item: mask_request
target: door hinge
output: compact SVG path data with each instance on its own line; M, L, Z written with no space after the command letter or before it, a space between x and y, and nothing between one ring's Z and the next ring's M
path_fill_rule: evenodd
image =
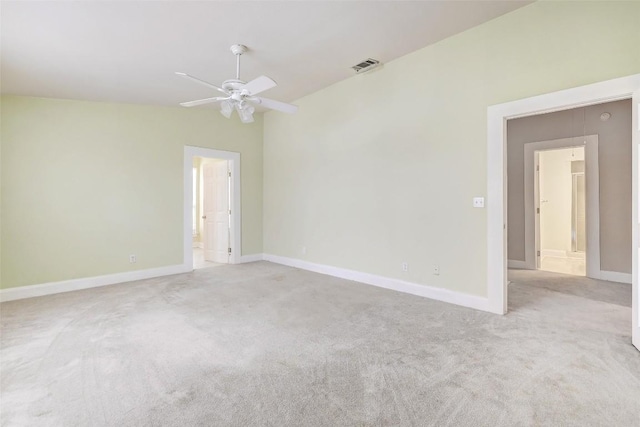
M229 246L228 250L228 254L231 254L232 252L232 250Z
M228 177L231 177L231 173L230 170L228 173Z
M536 213L539 214L540 214L540 208L538 208L540 207L536 208Z
M539 171L540 170L540 166L538 164L536 167L536 171Z
M541 256L541 252L539 251L537 251L537 256L540 257Z

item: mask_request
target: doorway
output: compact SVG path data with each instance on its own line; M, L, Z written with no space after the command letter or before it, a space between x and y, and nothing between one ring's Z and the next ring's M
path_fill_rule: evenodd
M539 269L573 275L585 275L589 278L615 282L631 283L632 279L632 144L632 100L624 99L576 108L515 118L508 121L507 166L508 187L507 194L507 231L508 237L507 250L510 268ZM573 134L577 136L567 138L539 141L540 137ZM548 178L545 188L540 183L544 175ZM550 222L555 215L556 222Z
M545 271L603 280L602 285L606 287L606 281L629 283L632 264L631 244L632 226L631 102L627 99L512 119L507 122L507 175L509 180L508 191L508 254L510 267ZM542 136L550 137L568 134L577 136L543 141L534 141ZM519 195L523 187L517 180L524 168L524 200ZM511 265L513 260L521 259L524 244L525 266ZM523 202L524 206L524 230L521 224ZM570 280L559 275L552 280ZM528 278L542 277L534 274Z
M598 134L575 137L530 142L526 139L536 139L539 133L531 133L532 128L546 127L550 119L555 125L571 117L572 110L563 111L564 118L555 114L545 117L539 115L527 117L508 123L512 130L512 143L507 150L509 162L508 176L511 183L507 191L509 212L507 253L509 268L539 269L543 257L585 257L585 275L589 277L608 280L600 270L600 184ZM583 167L583 172L573 171L583 174L585 194L584 207L584 233L581 244L585 247L584 255L575 253L565 239L569 238L569 242L575 241L570 232L565 232L561 237L566 245L557 244L546 248L540 248L540 215L549 209L548 200L541 203L539 192L539 172L540 153L561 153L563 149L574 150L563 152L569 156L559 163L564 165L565 174L564 190L557 194L558 184L554 181L558 177L551 176L547 186L547 190L563 197L554 203L563 203L568 212L573 208L570 203L573 175L570 168L570 160L580 156L584 159L584 164L574 163L573 168ZM567 213L564 217L567 230L571 223L571 212ZM630 178L625 181L630 186ZM551 258L544 260L554 262ZM577 115L582 116L578 110Z
M231 250L230 241L231 207L231 175L229 167L229 160L200 157L193 157L193 238L194 242L193 265L194 269L209 267L228 263Z
M183 264L188 270L230 263L234 264L238 262L241 249L240 223L241 219L240 190L240 154L232 152L195 147L185 146L184 153L184 221Z
M536 235L536 267L540 270L580 276L586 276L586 217L585 152L584 146L548 150L542 150L534 152Z
M640 74L630 76L510 102L489 107L487 119L488 133L488 198L491 202L487 204L488 264L488 307L490 311L501 314L507 313L507 242L507 165L506 136L507 120L599 104L606 102L626 99L631 100L631 166L632 170L631 183L631 214L627 221L631 228L630 238L631 244L631 277L632 302L631 306L632 320L632 344L640 349L640 316L638 292L638 249L640 245L640 238L638 224L639 211L638 206L639 195L638 176L639 168L638 145L640 141Z

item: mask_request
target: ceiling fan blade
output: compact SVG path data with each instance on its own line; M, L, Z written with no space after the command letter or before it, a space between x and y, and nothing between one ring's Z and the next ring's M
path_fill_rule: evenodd
M270 78L266 76L260 76L256 78L245 84L242 88L243 92L245 90L251 95L255 95L262 92L277 86L277 83Z
M217 90L225 94L229 95L229 93L224 89L214 85L210 83L197 78L185 73L179 72L175 72L175 74L193 81L206 86Z
M181 106L186 107L191 107L206 104L224 100L229 98L221 97L211 97L213 98L209 98L180 103Z
M298 106L266 98L260 97L255 97L248 100L255 102L268 108L286 113L292 114L298 112Z

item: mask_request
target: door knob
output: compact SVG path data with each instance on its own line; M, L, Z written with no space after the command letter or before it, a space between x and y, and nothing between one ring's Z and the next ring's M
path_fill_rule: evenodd
M206 219L206 215L205 215L201 217L203 218L201 219Z

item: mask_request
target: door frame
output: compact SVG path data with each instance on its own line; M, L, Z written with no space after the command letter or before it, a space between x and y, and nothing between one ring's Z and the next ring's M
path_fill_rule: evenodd
M586 259L586 276L598 279L602 278L600 269L599 198L599 173L598 150L598 135L587 135L585 136L575 137L528 143L524 144L524 167L525 233L525 264L527 269L538 269L536 252L540 250L539 243L539 231L538 216L536 212L536 193L535 189L537 156L539 152L566 148L579 147L585 147L585 180L587 193L586 198L586 232L587 236Z
M489 311L500 314L506 314L508 297L507 278L507 203L506 154L507 120L522 117L598 104L617 100L632 99L632 343L640 349L640 317L638 287L638 274L640 237L638 224L640 219L638 205L640 188L638 146L640 142L640 74L628 76L491 106L487 111L487 274Z
M231 173L230 206L231 211L230 222L230 237L229 242L231 249L231 253L229 257L229 264L236 264L240 262L241 252L241 216L240 153L192 146L184 146L184 192L183 231L183 265L185 270L192 271L193 267L192 229L193 225L192 212L193 178L192 173L194 157L199 157L225 160L229 160L229 169Z

